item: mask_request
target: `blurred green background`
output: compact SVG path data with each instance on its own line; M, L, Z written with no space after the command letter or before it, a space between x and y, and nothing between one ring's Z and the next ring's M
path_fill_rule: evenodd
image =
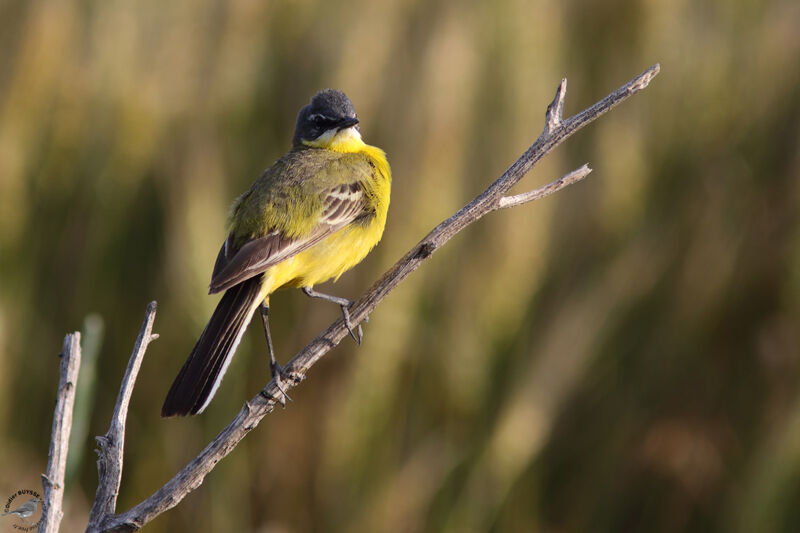
M28 1L0 3L0 498L20 488L38 488L45 466L63 335L79 328L97 349L94 390L78 394L91 410L73 443L63 531L82 531L97 483L93 436L105 433L120 380L148 301L159 300L155 341L144 360L129 416L120 512L150 495L198 452L269 379L262 331L252 326L212 406L199 418L162 420L158 414L164 395L217 301L205 293L229 205L289 144L297 111L321 87L340 87L354 100L366 141L386 149L394 171L393 198L384 240L362 265L320 290L355 298L424 234L492 182L540 133L546 106L562 76L569 79L566 114L576 113L658 61L663 70L650 87L566 142L516 188L531 189L587 162L596 170L586 181L534 204L492 214L464 231L405 282L373 313L360 348L347 339L312 370L287 409L272 413L181 505L152 522L147 531L380 532L800 531L800 149L800 5L795 1L667 0L446 2L401 1ZM273 332L280 360L285 361L339 314L337 308L289 290L272 297Z

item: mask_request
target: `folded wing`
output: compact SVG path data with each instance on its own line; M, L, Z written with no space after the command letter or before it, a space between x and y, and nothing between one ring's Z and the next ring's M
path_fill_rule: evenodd
M227 238L217 257L209 289L210 293L220 292L262 273L267 269L305 250L366 214L363 188L358 181L339 185L324 191L322 195L322 209L317 223L309 234L301 237L289 237L277 230L270 231L265 236L250 240L236 250L232 235Z

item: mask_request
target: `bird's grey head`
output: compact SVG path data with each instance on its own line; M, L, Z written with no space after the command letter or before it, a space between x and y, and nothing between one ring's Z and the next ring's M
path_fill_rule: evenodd
M310 103L302 108L298 115L293 142L295 146L304 145L303 141L313 142L331 131L335 132L353 126L357 127L358 121L353 104L343 92L333 89L325 89L320 91L311 99Z

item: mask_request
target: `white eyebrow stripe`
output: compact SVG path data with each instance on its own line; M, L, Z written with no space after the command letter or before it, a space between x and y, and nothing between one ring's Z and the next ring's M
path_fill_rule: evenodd
M319 113L315 113L308 116L309 120L316 121L314 120L321 119L330 122L334 122L338 119Z

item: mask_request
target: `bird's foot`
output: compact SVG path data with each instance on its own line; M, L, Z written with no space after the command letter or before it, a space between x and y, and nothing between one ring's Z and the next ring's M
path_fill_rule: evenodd
M318 292L314 290L310 286L302 287L303 292L310 297L322 299L334 303L338 304L341 308L345 324L351 337L360 345L363 338L363 331L360 322L356 328L357 336L351 320L349 309L353 304L354 302L348 299Z
M361 345L363 338L363 330L361 324L359 323L356 328L357 334L354 332L354 328L350 317L349 308L353 302L348 300L348 304L340 304L344 321L350 335L355 341L359 345Z
M283 382L288 381L289 377L281 365L274 361L270 361L270 369L273 381L281 394L279 396L273 395L270 399L274 400L284 408L286 407L286 400L293 401L286 391L283 386Z

